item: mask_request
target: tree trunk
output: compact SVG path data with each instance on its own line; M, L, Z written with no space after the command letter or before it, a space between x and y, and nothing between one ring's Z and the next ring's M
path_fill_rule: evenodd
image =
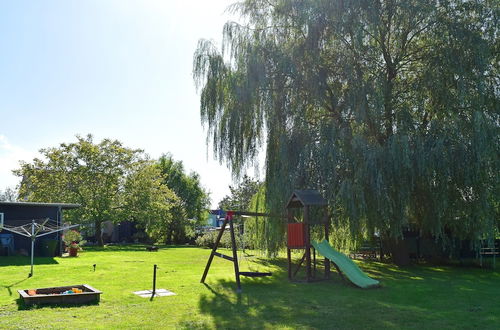
M95 237L98 246L103 246L102 229L102 221L100 220L96 220L95 223Z
M167 244L170 245L173 243L173 229L171 228L169 228L167 235Z
M386 241L386 245L392 256L393 263L399 266L406 266L410 264L409 251L406 241L402 238L397 239L393 238L388 238Z
M390 138L393 134L393 98L394 80L396 76L396 71L393 66L388 64L387 67L387 77L385 89L384 94L384 120L385 132L386 140Z

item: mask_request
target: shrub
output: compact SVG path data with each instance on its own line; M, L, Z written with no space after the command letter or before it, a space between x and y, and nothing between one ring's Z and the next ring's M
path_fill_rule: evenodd
M196 238L195 242L197 246L213 248L218 235L220 231L209 231ZM246 249L254 249L254 244L247 239L245 234L245 241L242 235L237 232L236 231L235 236L237 247L239 249L245 248ZM226 230L223 235L219 244L219 247L227 248L231 248L231 239L229 230Z
M81 246L83 246L86 242L78 231L74 230L69 230L64 234L62 238L67 248L75 248L79 250L82 250Z
M132 241L133 239L134 243L138 243L151 244L152 242L152 241L148 235L143 231L138 231L132 235Z

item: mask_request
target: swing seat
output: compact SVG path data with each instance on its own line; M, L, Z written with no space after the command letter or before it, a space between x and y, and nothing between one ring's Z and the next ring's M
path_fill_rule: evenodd
M272 276L272 273L268 272L239 272L240 277L241 276L252 277L261 277Z

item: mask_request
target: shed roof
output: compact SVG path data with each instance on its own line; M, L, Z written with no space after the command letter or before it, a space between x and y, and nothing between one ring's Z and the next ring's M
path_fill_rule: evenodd
M299 207L308 206L327 206L328 204L327 202L317 190L295 190L292 194L287 204L287 208Z
M50 203L30 202L0 202L0 206L4 205L9 206L17 206L38 207L61 207L61 209L73 209L81 207L81 205L80 204L60 203Z

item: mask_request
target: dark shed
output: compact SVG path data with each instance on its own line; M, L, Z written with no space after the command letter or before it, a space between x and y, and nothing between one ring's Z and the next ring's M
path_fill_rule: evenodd
M0 202L0 211L3 215L5 225L18 226L29 223L34 219L42 219L49 218L57 223L58 226L62 225L63 221L63 210L79 208L81 206L77 204L55 203L18 202ZM9 233L6 231L0 231L0 234L7 240L8 235L11 235L14 245L14 249L17 251L22 250L29 251L31 242L29 238L14 234ZM61 233L55 233L52 235L48 235L43 238L57 240L59 243L59 249L56 251L60 251L60 239Z

